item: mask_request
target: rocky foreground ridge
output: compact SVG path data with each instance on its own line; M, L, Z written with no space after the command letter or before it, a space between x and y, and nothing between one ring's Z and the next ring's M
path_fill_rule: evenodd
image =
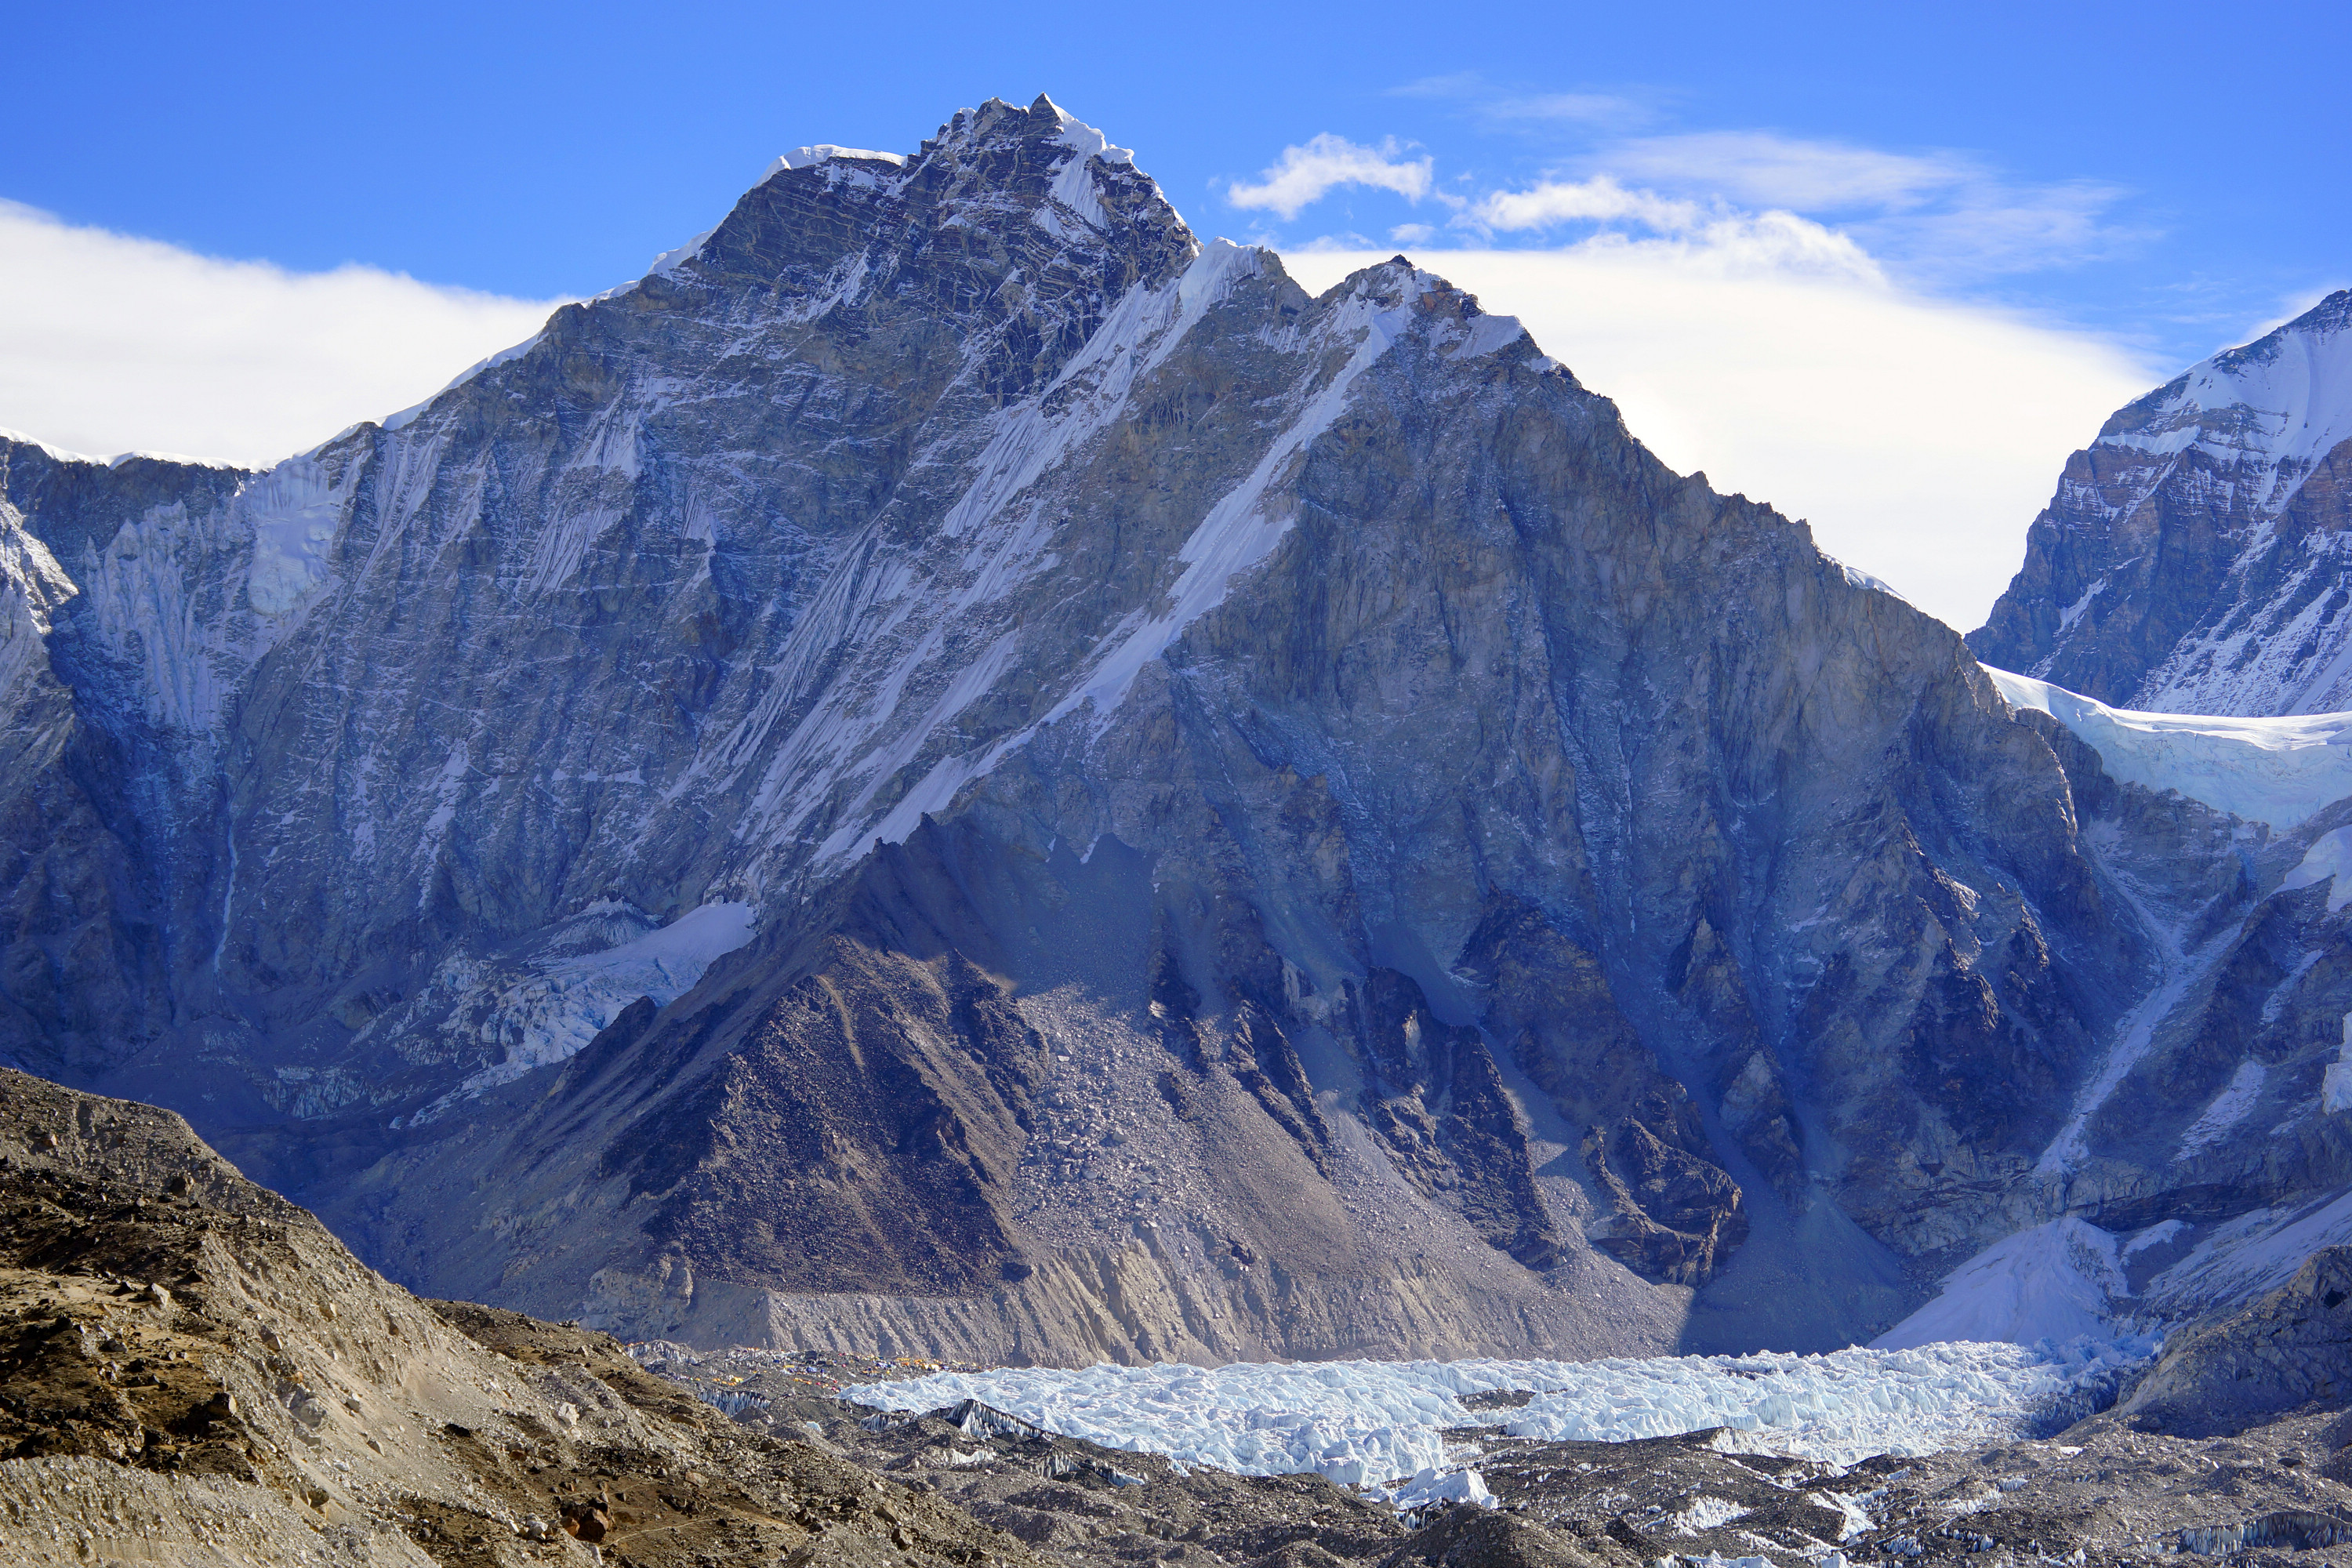
M0 1071L0 1555L11 1563L244 1568L309 1563L712 1568L737 1563L981 1568L1629 1568L1712 1554L1799 1568L1824 1558L2121 1564L2175 1549L2301 1562L2352 1533L2347 1255L2330 1252L2266 1301L2187 1335L2121 1406L2047 1439L1843 1468L1731 1449L1721 1431L1613 1445L1512 1440L1474 1427L1493 1502L1400 1511L1314 1476L1242 1478L1056 1437L981 1405L895 1418L817 1397L780 1398L730 1420L639 1367L608 1335L485 1307L416 1299L361 1265L310 1215L243 1179L172 1114Z
M1309 298L1268 252L1198 239L1129 155L1044 100L964 111L909 156L820 147L788 156L709 234L414 408L257 475L0 444L0 1051L42 1076L166 1102L406 1284L641 1336L1014 1362L1828 1346L1879 1332L1989 1243L2063 1221L2136 1238L2135 1269L2182 1260L2249 1214L2289 1215L2352 1182L2347 1125L2321 1089L2352 1000L2340 910L2320 882L2284 885L2335 816L2267 826L2122 781L2046 713L2013 709L1956 636L1821 554L1801 523L1666 468L1520 327L1400 258Z

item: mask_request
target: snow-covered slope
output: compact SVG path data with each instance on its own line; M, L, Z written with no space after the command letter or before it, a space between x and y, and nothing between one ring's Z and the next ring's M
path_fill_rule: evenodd
M2210 1314L2243 1304L2285 1284L2315 1251L2352 1243L2352 1189L2304 1194L2294 1200L2218 1218L2168 1219L2116 1235L2075 1217L2032 1226L1987 1248L1946 1275L1934 1300L1872 1342L1875 1349L1891 1350L1961 1342L1994 1342L2097 1353L2138 1354L2164 1335Z
M2255 343L2224 353L2192 367L2158 395L2145 416L2103 437L2114 445L2164 458L2193 449L2235 468L2252 506L2275 513L2324 456L2352 437L2352 335L2347 335L2347 292L2340 291Z
M1987 1249L1943 1279L1937 1298L1872 1342L1876 1349L1895 1350L1954 1342L2064 1344L2078 1338L2107 1340L2116 1333L2113 1310L2118 1298L2129 1295L2113 1236L2080 1219L2063 1218L2024 1229Z
M2072 458L2049 509L2033 523L2023 569L1969 643L1983 658L2130 709L2248 716L2328 712L2352 707L2352 291L2340 291L2256 342L2212 357L2113 416L2094 446Z
M2159 792L2171 790L2234 816L2281 829L2295 827L2326 807L2352 796L2352 711L2262 719L2118 710L2043 681L1988 667L1986 672L2011 705L2049 713L2095 749L2110 776Z

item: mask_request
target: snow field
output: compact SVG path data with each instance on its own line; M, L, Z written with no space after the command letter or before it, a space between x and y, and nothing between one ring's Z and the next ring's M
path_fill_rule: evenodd
M2115 1300L2131 1294L2118 1258L2116 1237L2077 1218L2068 1217L2022 1230L1983 1250L1944 1278L1938 1296L1872 1342L1874 1349L1924 1348L1941 1342L2064 1342L2079 1336L2109 1337Z
M2041 680L1985 666L1985 671L2012 708L2041 710L2066 726L2097 752L2110 775L2159 792L2169 789L2235 816L2286 831L2352 793L2352 714L2339 713L2260 718L2147 712L2116 709ZM2313 881L2335 871L2331 865L2315 868Z
M1547 1361L1366 1362L998 1370L857 1386L844 1396L888 1411L927 1412L968 1397L1097 1445L1244 1474L1319 1473L1341 1484L1378 1485L1411 1476L1421 1488L1449 1468L1442 1434L1446 1427L1500 1425L1510 1436L1553 1440L1619 1441L1729 1426L1735 1447L1848 1463L1874 1453L1917 1454L2018 1433L2090 1381L2120 1365L2123 1352L2086 1342L2063 1350L1988 1343L1943 1343L1900 1350L1849 1349L1820 1355L1769 1352L1743 1357L1672 1357L1572 1363ZM1463 1405L1464 1397L1500 1390L1533 1390L1538 1396L1518 1411L1479 1413Z

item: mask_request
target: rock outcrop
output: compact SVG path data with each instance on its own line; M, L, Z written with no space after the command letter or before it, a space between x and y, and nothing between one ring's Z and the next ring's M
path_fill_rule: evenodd
M2146 1426L2189 1435L2232 1434L2286 1412L2315 1404L2337 1410L2352 1404L2352 1248L2331 1247L2305 1258L2290 1281L2238 1311L2200 1324L2174 1338L2117 1412Z

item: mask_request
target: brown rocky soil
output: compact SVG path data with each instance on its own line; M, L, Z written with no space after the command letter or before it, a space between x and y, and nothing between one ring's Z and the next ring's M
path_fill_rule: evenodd
M306 1212L243 1179L169 1113L0 1071L0 1563L618 1565L622 1568L1654 1568L1662 1560L1758 1557L1790 1568L1842 1550L1852 1562L2142 1564L2182 1543L2261 1563L2352 1564L2352 1425L2336 1400L2278 1411L2253 1398L2196 1434L2130 1400L2054 1439L1848 1467L1740 1452L1726 1432L1612 1445L1523 1442L1475 1426L1450 1434L1492 1487L1497 1506L1403 1514L1317 1477L1241 1478L1054 1436L978 1405L918 1417L883 1416L817 1391L923 1368L825 1355L768 1379L761 1404L730 1419L603 1334L479 1305L420 1300L362 1266ZM2343 1345L2329 1331L2334 1262L2248 1315L2270 1365L2291 1339L2313 1376ZM2146 1384L2175 1403L2240 1364L2214 1339L2227 1323L2191 1334ZM711 1364L647 1357L719 1394Z

